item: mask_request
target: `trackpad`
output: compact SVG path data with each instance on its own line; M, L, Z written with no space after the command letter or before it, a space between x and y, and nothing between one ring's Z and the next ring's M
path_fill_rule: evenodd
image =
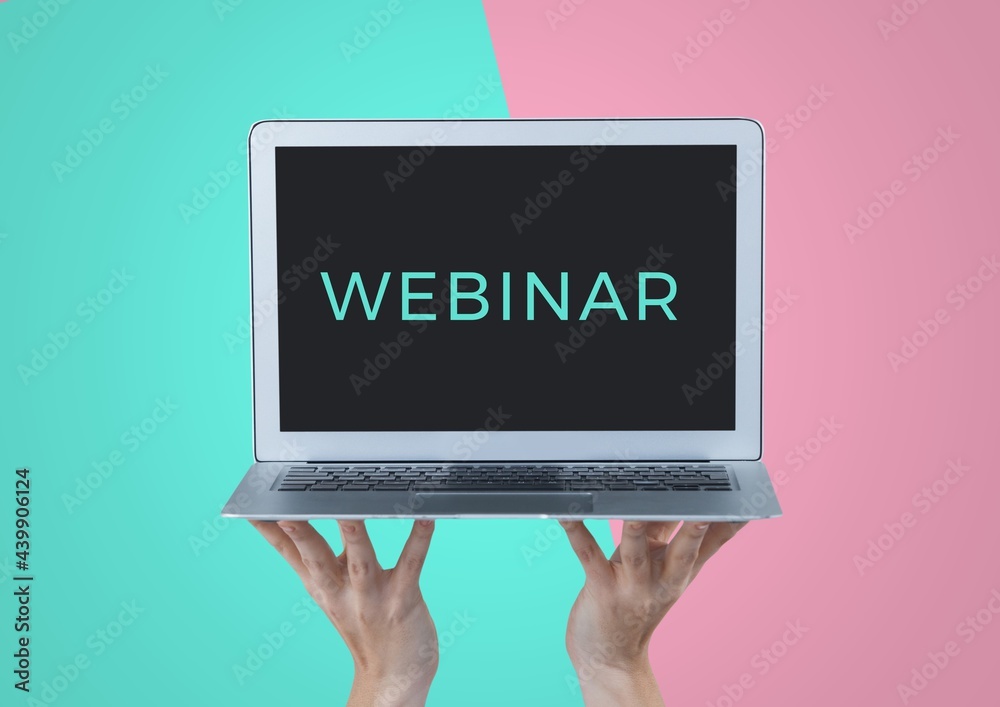
M593 507L593 495L588 493L566 493L510 492L489 491L485 492L437 492L417 493L416 497L421 502L418 508L421 513L449 515L482 514L516 514L539 515L576 515L592 513Z

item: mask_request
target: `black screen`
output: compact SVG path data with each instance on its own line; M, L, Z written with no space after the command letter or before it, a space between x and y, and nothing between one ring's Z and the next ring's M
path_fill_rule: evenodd
M729 184L736 159L736 146L610 146L600 149L585 146L291 147L276 147L276 171L280 417L281 431L431 431L487 429L522 430L735 430L735 370L727 370L694 398L690 393L698 375L732 347L736 326L736 198L718 185ZM436 320L403 319L403 273L435 273L409 279L409 314L436 314ZM552 304L535 284L528 297L528 272L548 291ZM640 309L641 272L645 275L646 307ZM528 319L528 299L533 300L534 318Z

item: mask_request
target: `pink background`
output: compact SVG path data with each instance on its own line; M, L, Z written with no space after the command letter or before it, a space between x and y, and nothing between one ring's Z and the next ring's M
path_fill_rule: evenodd
M997 4L910 0L895 6L917 11L885 38L878 23L891 21L893 2L803 3L789 0L685 3L591 0L537 2L484 0L511 117L608 116L750 116L759 120L778 147L768 156L766 304L782 289L798 299L767 328L765 386L765 459L773 474L786 473L779 494L786 516L748 526L706 569L654 638L652 656L668 703L689 705L1000 704L992 677L1000 655L1000 617L988 608L994 589L993 611L1000 611L1000 531L994 519L1000 487L996 464L1000 277L993 276L958 310L953 290L978 274L982 259L1000 254L995 214L998 158L996 29L1000 16ZM904 189L852 244L843 228L898 179ZM942 308L948 320L895 372L888 356ZM951 641L958 655L905 701L897 690ZM730 21L681 72L673 57L725 10ZM855 560L908 512L900 538L883 537L883 556L860 572ZM814 88L832 94L793 131L784 116L806 103ZM911 158L927 149L935 162L914 181ZM937 480L946 493L933 504L913 499ZM809 629L794 644L780 644L788 621ZM953 485L944 481L949 459L970 467ZM932 150L938 129L958 134L945 152ZM842 427L823 444L812 438L829 419ZM980 610L981 633L959 626ZM547 11L575 9L553 27ZM768 664L762 652L777 642L777 660ZM753 685L734 688L746 673ZM795 448L807 445L808 461Z

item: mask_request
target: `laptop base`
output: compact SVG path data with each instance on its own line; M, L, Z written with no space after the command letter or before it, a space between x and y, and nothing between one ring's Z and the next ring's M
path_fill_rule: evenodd
M329 518L541 518L584 519L741 521L781 516L781 510L765 467L761 462L713 462L726 466L733 481L733 490L707 490L698 486L676 485L670 490L519 490L490 488L453 490L444 485L438 489L378 490L280 490L281 484L291 469L306 466L287 462L260 462L252 466L222 511L222 516L266 520L299 520ZM537 465L560 466L552 462L541 462ZM582 462L568 462L565 466L579 466Z

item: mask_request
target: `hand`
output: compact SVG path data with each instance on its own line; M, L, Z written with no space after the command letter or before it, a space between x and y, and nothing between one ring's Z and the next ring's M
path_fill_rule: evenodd
M415 521L395 568L384 570L380 567L363 521L338 521L345 551L338 557L324 539L308 522L281 521L277 523L251 520L252 524L279 552L299 575L309 593L334 625L349 648L355 663L355 675L348 705L423 705L438 664L438 647L436 630L417 584L433 531L433 521Z
M562 521L562 525L585 571L585 584L571 610L566 635L567 650L578 675L585 703L589 705L663 705L648 657L648 645L655 628L711 556L746 523L684 523L677 531L678 522L624 522L622 543L608 560L582 521Z

